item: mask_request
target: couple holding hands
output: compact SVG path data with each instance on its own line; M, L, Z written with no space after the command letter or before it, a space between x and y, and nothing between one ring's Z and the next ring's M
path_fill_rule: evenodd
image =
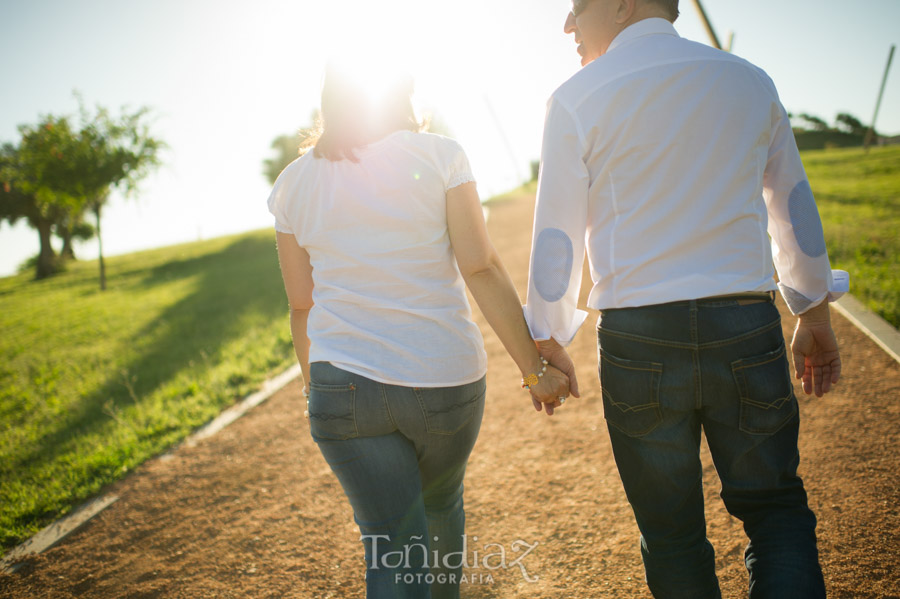
M749 541L745 555L752 597L825 597L816 544L816 521L797 471L798 406L791 382L790 365L806 392L820 396L839 380L841 363L827 308L847 287L846 273L831 270L819 217L784 108L768 75L743 59L680 38L674 29L678 0L576 0L563 28L575 37L583 68L551 95L546 116L526 306L521 301L488 236L473 175L462 147L452 139L423 132L411 106L412 81L398 81L378 106L334 68L327 71L322 93L322 129L313 148L282 171L268 201L276 222L279 260L289 301L292 336L308 390L310 432L349 498L365 549L367 598L458 598L461 569L439 557L462 551L464 534L463 481L466 462L477 437L484 408L486 353L466 297L466 286L517 366L535 408L551 414L579 389L567 347L588 314L577 308L584 254L588 256L593 284L587 306L601 312L598 334L603 405L615 459L640 532L647 583L655 598L719 598L713 549L706 537L698 440L703 428L722 484L725 508L743 522ZM774 299L776 288L799 321L788 353ZM388 563L380 558L396 551L406 559Z

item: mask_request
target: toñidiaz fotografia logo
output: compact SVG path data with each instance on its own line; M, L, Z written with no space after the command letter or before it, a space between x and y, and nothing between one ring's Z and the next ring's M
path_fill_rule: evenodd
M524 559L540 544L517 540L511 543L508 549L500 543L485 543L477 547L478 537L473 535L471 550L468 535L462 535L462 550L441 555L437 550L430 551L422 536L412 536L409 543L403 545L401 550L387 551L385 545L391 538L387 535L362 535L359 540L371 543L371 569L414 570L407 572L396 572L395 583L411 584L424 582L428 584L494 584L493 573L499 570L518 568L526 582L533 583L538 581L540 577L529 575ZM444 572L441 570L457 570L464 567L463 572ZM439 570L434 573L427 570Z

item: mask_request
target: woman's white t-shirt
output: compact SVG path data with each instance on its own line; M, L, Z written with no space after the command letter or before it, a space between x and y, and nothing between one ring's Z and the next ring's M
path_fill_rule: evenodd
M380 382L408 386L433 387L461 385L480 379L486 372L486 357L482 336L472 317L463 282L449 240L446 215L446 190L474 180L465 152L455 140L433 134L398 131L355 152L360 161L316 159L312 150L289 165L277 179L267 203L276 220L276 231L292 234L310 256L314 279L313 306L309 316L310 362L323 361Z

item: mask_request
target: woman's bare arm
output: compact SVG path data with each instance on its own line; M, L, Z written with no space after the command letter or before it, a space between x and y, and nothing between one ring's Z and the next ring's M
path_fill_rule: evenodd
M481 203L474 183L467 183L450 189L447 194L447 217L450 240L461 274L485 317L524 376L531 373L539 372L542 365L540 355L525 322L520 299L513 283L490 240L484 220ZM558 397L569 395L568 377L554 368L549 368L548 372L532 390L533 397L546 404L549 415L559 404ZM535 408L540 409L540 403L535 403Z
M313 305L312 293L313 289L312 268L309 255L306 250L299 246L293 235L277 232L277 246L280 266L290 307L290 318L292 338L296 355L302 370L304 382L304 393L308 393L309 379L309 339L307 333L307 323L309 312Z

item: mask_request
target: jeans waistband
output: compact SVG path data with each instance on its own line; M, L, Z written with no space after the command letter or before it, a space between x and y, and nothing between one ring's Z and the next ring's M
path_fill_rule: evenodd
M762 303L775 303L776 291L768 291L766 292L744 292L740 293L705 297L688 300L676 300L676 301L630 308L612 308L601 310L601 313L609 311L624 310L639 310L643 308L650 308L670 306L741 306Z
M775 299L775 291L770 291L766 292L746 292L731 294L698 298L691 300L683 300L667 303L662 305L714 305L718 304L739 305L749 305L759 303L774 303Z

